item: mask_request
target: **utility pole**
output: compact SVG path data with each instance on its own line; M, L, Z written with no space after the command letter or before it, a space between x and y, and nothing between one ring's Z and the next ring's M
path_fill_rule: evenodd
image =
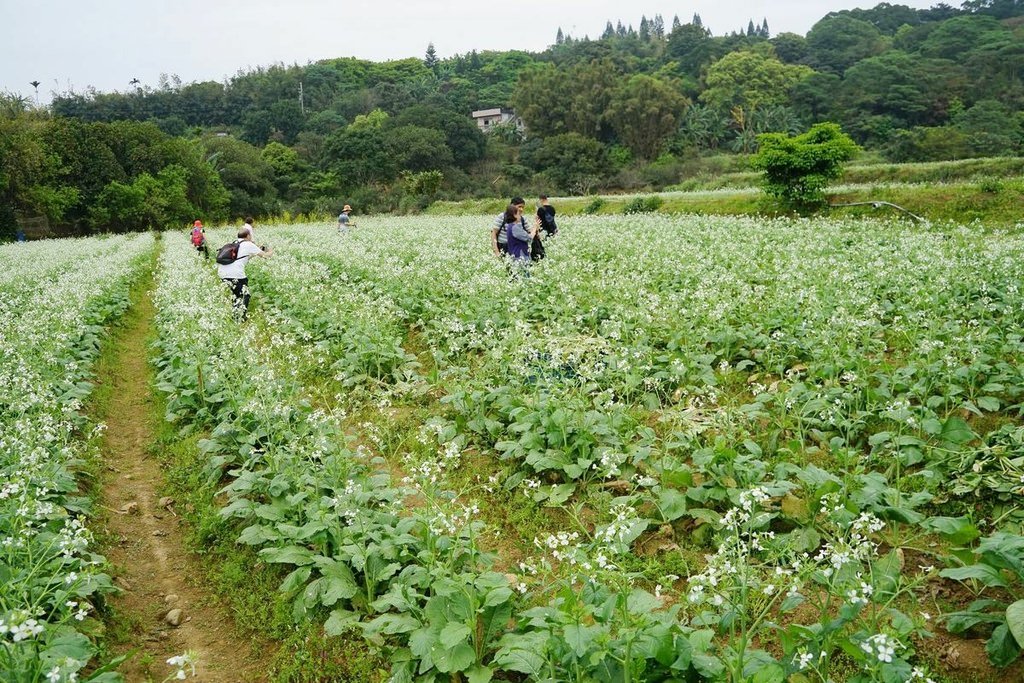
M304 102L303 83L299 80L299 97L300 109L303 116L305 115Z

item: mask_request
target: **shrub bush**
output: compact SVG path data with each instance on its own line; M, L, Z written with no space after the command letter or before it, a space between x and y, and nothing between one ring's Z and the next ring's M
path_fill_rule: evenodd
M623 214L635 214L655 212L660 208L664 201L660 196L649 196L647 197L637 197L629 201L624 207L622 211Z

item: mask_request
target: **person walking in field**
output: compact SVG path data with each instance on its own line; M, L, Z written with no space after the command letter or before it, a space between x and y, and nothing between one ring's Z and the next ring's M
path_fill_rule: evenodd
M199 253L202 253L205 259L209 259L209 249L203 225L200 220L196 220L191 231L191 241L193 245Z
M347 234L349 227L355 227L355 222L350 220L350 214L352 210L351 205L345 204L341 213L338 217L338 230L340 234Z
M502 216L507 236L507 252L513 263L521 267L529 265L531 258L530 246L536 237L538 232L536 224L531 230L527 228L523 215L524 205L510 204Z
M255 241L254 226L254 220L251 216L244 219L244 225L240 231L247 231L251 240Z
M218 276L228 285L233 297L232 306L235 317L241 321L246 321L250 298L250 294L245 268L250 257L270 257L273 252L268 248L262 248L253 243L251 221L247 221L247 225L240 229L237 234L237 240L222 247L217 256L218 270Z

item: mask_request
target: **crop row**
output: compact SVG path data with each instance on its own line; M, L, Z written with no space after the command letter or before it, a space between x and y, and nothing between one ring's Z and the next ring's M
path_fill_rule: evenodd
M103 558L95 553L87 524L91 503L78 480L85 459L94 453L102 424L91 424L80 412L92 386L87 382L106 327L128 307L130 288L144 270L154 239L140 236L11 245L0 248L0 421L0 634L0 670L4 681L75 681L97 651L89 637L98 625L90 615L104 594L113 590ZM92 671L88 681L111 681L118 678L104 669Z
M697 629L688 636L704 676L741 678L757 668L768 681L809 668L825 676L853 658L869 680L907 680L923 671L908 664L928 626L925 612L908 610L945 560L954 579L980 573L972 557L1014 556L1014 536L992 536L976 547L971 494L1005 506L995 514L1013 518L1015 413L1022 389L1015 363L1020 351L1020 240L1001 236L980 244L968 230L946 234L877 223L646 218L578 221L549 250L552 257L523 280L510 281L484 250L486 219L449 221L391 220L340 240L309 225L272 234L279 258L253 275L257 295L268 299L275 329L287 329L314 365L286 371L306 384L337 384L319 394L356 407L360 401L430 408L423 431L440 439L436 452L407 441L412 475L444 483L443 466L459 467L459 454L469 445L514 465L514 473L498 483L548 506L589 504L598 517L538 540L543 556L520 567L521 612L493 654L481 654L474 665L565 678L676 675L633 650L624 658L611 626L566 596L547 601L552 586L595 581L625 597L629 580L657 578L626 553L651 539L648 527L671 537L684 578L667 576L653 593L686 599L673 625ZM902 548L929 534L965 548L952 557L928 557L922 571L906 567ZM1019 649L1004 615L989 652L999 664L1011 660ZM811 621L789 623L791 610L812 601ZM987 490L970 483L995 457L1001 464L980 480ZM559 629L566 612L586 632ZM752 646L761 639L778 642L773 655ZM545 564L558 568L556 581L539 580ZM720 549L695 563L686 550ZM600 663L605 673L579 666L579 659ZM879 552L874 538L881 533L890 552ZM522 618L551 607L544 620ZM959 630L972 616L949 624Z

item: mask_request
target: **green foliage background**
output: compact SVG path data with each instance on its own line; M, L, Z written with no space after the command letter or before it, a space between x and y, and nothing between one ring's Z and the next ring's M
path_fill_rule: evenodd
M347 202L358 211L415 211L435 199L453 200L518 194L658 191L686 180L692 160L710 155L756 153L762 133L798 133L824 121L839 123L858 145L894 162L926 161L1020 155L1024 149L1024 8L1018 0L970 0L958 8L943 4L923 10L888 4L829 13L805 35L771 33L767 21L715 36L696 14L690 22L642 17L638 29L610 22L600 38L575 37L551 26L555 43L541 53L482 51L440 59L431 47L424 57L377 63L350 58L329 59L306 65L257 67L225 81L184 83L172 76L127 93L64 92L42 111L16 95L0 96L0 231L11 234L17 215L39 216L84 232L241 217L245 215L334 214ZM512 107L526 128L503 124L484 136L469 115L476 109ZM408 182L408 174L431 174L428 183Z

